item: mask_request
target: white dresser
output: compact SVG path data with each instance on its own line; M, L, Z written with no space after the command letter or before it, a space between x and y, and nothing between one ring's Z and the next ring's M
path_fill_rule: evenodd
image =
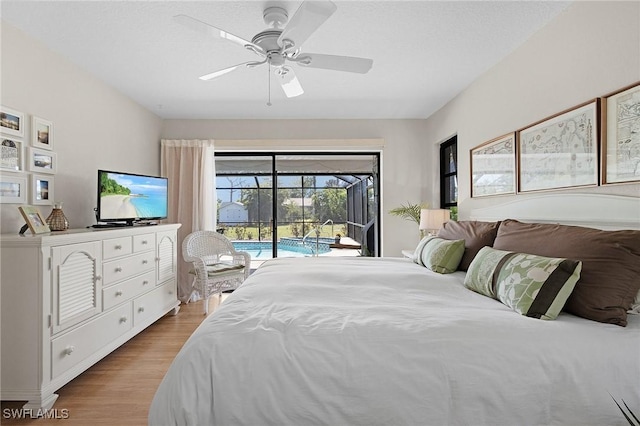
M80 229L36 235L0 235L1 361L0 395L2 400L26 400L25 409L49 409L58 397L54 392L168 312L178 313L179 306L176 283L177 230L181 224L170 224L95 230Z

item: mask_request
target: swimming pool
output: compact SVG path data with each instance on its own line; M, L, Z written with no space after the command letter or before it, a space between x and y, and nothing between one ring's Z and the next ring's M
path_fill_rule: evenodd
M314 240L312 244L308 239L303 246L301 239L288 238L284 238L277 244L279 257L306 257L313 256L316 246ZM248 241L233 241L234 248L239 251L244 251L250 254L252 259L272 259L272 242ZM319 242L318 249L319 254L330 252L329 242Z

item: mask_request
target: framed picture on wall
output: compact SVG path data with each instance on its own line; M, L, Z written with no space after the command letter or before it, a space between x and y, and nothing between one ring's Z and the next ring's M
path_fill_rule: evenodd
M43 175L33 174L31 177L31 199L30 203L33 205L49 205L53 204L54 196L54 178L50 175Z
M471 166L471 197L478 197L505 194L513 194L516 190L516 169L515 165L516 161L515 150L515 131L484 143L470 150Z
M598 185L598 172L599 100L595 99L545 119L519 131L517 139L518 166L518 191L522 192Z
M20 137L24 137L24 115L23 113L4 106L0 106L0 131L6 134Z
M44 150L38 148L30 147L28 150L29 171L51 174L55 174L57 167L57 158L55 153L50 151Z
M27 202L27 195L28 191L27 182L27 176L11 175L0 175L0 203L11 204L23 204Z
M35 147L46 150L53 150L53 123L38 117L34 116L32 119L32 140L31 144Z
M0 170L7 171L23 171L23 145L22 141L12 137L3 137L1 138L0 149Z
M640 81L603 98L602 162L602 184L608 184L634 182L640 181Z

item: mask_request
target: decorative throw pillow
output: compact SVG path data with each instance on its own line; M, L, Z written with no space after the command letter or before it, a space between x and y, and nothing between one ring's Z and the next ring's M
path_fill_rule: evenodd
M447 221L443 226L438 233L438 237L450 240L456 240L461 239L465 240L465 250L462 259L458 268L460 270L466 271L474 258L481 248L487 246L492 247L495 240L500 222L464 221Z
M640 288L640 232L635 230L607 231L585 227L551 224L525 223L514 220L501 221L493 247L497 249L536 254L542 256L571 258L582 261L581 278L566 304L564 310L575 315L601 322L627 326L627 311L631 309Z
M480 250L471 264L465 278L465 286L479 293L496 299L520 314L535 318L549 320L556 319L570 295L579 279L582 266L581 261L559 258L552 258L528 254L498 250L488 247Z
M464 240L447 240L433 236L429 236L422 239L418 245L414 254L414 262L426 267L435 272L443 274L455 272L456 271L464 253Z
M429 240L433 236L428 236L421 239L416 248L413 255L413 261L418 264L422 266L424 266L422 263L421 258L421 254L423 249L425 245Z

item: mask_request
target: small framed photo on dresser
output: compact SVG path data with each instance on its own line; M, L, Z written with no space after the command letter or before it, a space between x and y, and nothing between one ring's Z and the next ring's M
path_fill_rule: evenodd
M35 234L50 232L50 229L44 218L41 214L37 207L31 206L19 206L18 208L26 223L31 232Z

